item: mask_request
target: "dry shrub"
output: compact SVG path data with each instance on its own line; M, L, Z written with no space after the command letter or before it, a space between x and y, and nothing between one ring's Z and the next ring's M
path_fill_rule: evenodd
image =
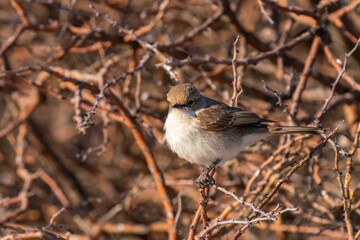
M0 223L2 239L25 239L34 238L57 239L163 239L168 238L241 239L357 239L360 233L359 156L359 123L360 75L358 41L360 29L359 1L260 1L191 1L118 1L2 0L0 4L1 71L0 76ZM207 189L200 194L194 181L201 169L184 161L171 152L162 140L162 129L168 106L165 97L169 88L179 82L192 82L206 95L253 112L284 125L320 126L328 131L320 136L287 136L270 138L250 147L227 165L218 169L215 178L220 187Z

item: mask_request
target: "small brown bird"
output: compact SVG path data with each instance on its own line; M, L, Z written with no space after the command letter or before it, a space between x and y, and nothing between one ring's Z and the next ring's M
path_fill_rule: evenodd
M170 105L168 115L164 127L165 133L164 137L170 148L182 158L190 162L208 167L207 171L197 180L201 182L201 178L205 177L209 178L208 173L220 162L224 162L235 157L240 151L262 139L274 134L289 134L300 133L304 134L313 133L321 133L320 129L311 127L281 126L270 126L264 123L273 121L261 118L254 113L237 108L229 106L223 103L204 96L191 84L186 83L173 86L167 95L167 99ZM210 178L210 184L214 183L212 178Z

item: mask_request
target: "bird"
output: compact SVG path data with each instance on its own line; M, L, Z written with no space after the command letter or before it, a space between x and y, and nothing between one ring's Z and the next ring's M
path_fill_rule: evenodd
M202 187L206 187L215 183L214 179L209 176L209 172L217 165L221 165L228 160L235 158L239 152L258 141L275 134L318 134L322 132L319 128L311 127L287 126L276 126L266 124L273 121L260 117L256 114L236 107L231 107L226 104L202 95L196 87L189 83L184 83L173 86L169 91L167 95L167 100L169 103L169 109L164 126L164 138L170 149L174 152L181 158L186 160L191 163L207 167L207 170L195 181Z

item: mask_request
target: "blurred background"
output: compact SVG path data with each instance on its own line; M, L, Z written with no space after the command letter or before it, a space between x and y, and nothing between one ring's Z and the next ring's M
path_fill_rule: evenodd
M60 239L189 239L201 237L209 239L350 239L358 237L360 226L360 189L358 138L360 86L360 49L355 49L360 33L360 1L311 1L187 0L183 1L59 0L1 0L0 8L0 238L8 240L12 236L22 239L37 238ZM204 95L255 113L284 125L318 126L324 128L328 134L342 123L327 143L313 153L312 149L322 143L325 136L291 136L273 137L255 144L218 169L215 176L216 182L243 200L258 206L269 196L270 202L261 207L267 213L280 204L280 209L300 208L277 216L277 221L254 224L227 224L214 228L211 235L203 232L206 226L224 220L248 220L253 211L220 191L211 187L206 208L209 221L205 221L199 207L200 192L194 181L203 169L178 158L163 141L163 126L168 110L166 95L171 86L185 82L193 83ZM297 166L290 179L285 176ZM88 4L93 5L101 14L97 14ZM344 55L354 48L348 59Z

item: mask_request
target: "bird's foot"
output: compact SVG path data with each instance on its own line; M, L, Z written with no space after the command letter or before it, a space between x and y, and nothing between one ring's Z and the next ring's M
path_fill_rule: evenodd
M214 178L210 176L208 171L206 171L202 173L195 181L199 186L202 189L210 187L214 185L215 184L215 180Z
M195 181L199 186L202 189L213 186L216 183L213 177L209 175L211 174L210 173L216 166L221 160L222 159L218 159L208 167L206 171L201 174Z

